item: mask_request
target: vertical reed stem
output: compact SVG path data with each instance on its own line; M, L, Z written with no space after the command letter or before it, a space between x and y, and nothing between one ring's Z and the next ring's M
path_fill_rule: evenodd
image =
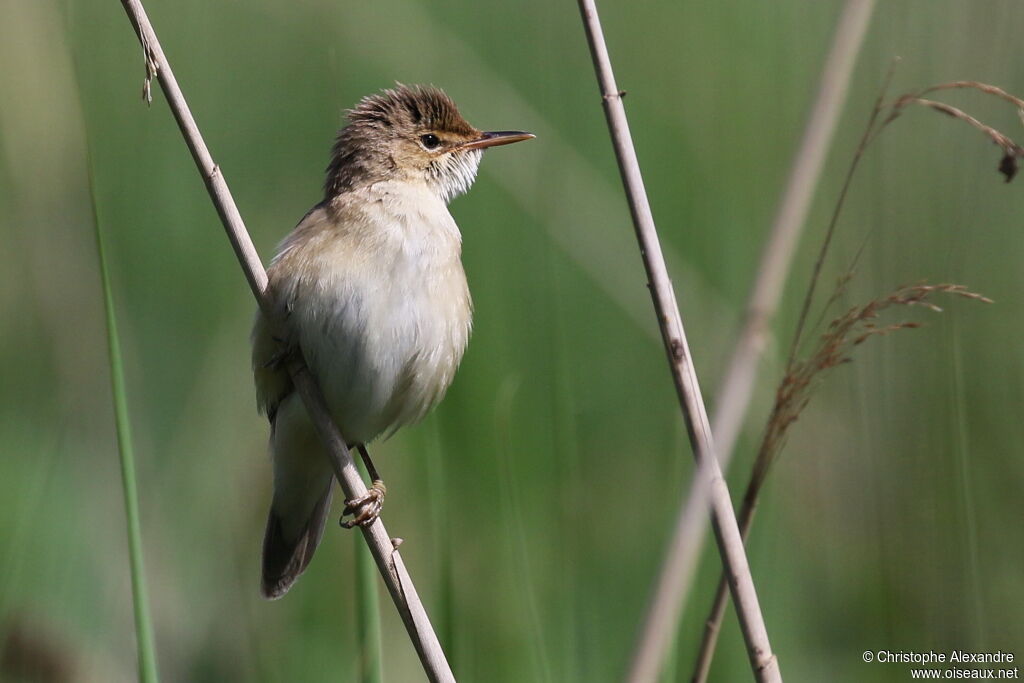
M691 683L704 683L708 677L722 622L724 618L728 597L728 587L724 574L719 578L711 610L706 621L692 676ZM748 486L739 515L740 532L746 542L752 522L757 500L756 492L752 493L751 489L754 485L753 480Z
M139 680L143 683L157 683L158 679L153 631L144 574L141 528L132 439L128 411L123 366L114 306L97 206L93 176L90 168L89 182L100 277L103 295L112 391L127 528L127 535L136 637L137 660Z
M355 546L356 562L356 587L358 607L358 632L360 656L360 683L383 683L383 659L381 635L380 605L377 591L376 570L373 558L364 543L357 542Z
M710 427L672 286L665 264L622 102L622 93L617 87L594 0L579 0L579 6L602 96L603 105L648 279L649 285L671 372L698 467L696 475L704 480L711 496L713 525L756 680L775 683L782 680L777 661L772 652L728 490L715 458ZM632 665L630 681L652 681L656 679L674 628L672 624L655 624L652 630L644 634L643 642L652 645L650 649L644 648Z
M818 91L800 147L794 159L785 190L761 257L759 269L748 298L745 316L719 391L714 418L715 441L721 469L727 470L752 395L760 356L766 343L770 323L777 309L792 260L848 91L854 67L870 22L875 0L847 0L838 20L831 48L819 81ZM701 480L694 478L687 494L682 500L671 542L646 619L645 634L657 627L671 629L674 635L691 589L698 559L706 537L705 517L708 506L708 495ZM637 656L645 644L640 641Z

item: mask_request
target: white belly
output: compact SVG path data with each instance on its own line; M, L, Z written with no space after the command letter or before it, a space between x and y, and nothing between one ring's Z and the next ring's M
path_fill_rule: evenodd
M345 438L352 443L366 443L379 435L420 419L444 396L465 350L471 324L471 303L460 258L461 242L458 231L445 205L433 197L412 196L378 187L373 202L362 202L358 210L344 209L337 213L323 212L323 223L338 223L337 229L323 228L324 239L313 238L293 248L306 252L301 260L309 267L310 277L298 279L290 314L291 328L299 333L301 347Z

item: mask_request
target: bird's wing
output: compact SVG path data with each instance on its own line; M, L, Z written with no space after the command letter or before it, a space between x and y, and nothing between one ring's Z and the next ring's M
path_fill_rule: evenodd
M280 404L295 390L285 365L289 354L297 343L294 339L278 339L262 311L257 311L252 335L253 357L253 377L256 382L256 404L272 425ZM279 320L285 321L291 308L291 299L296 296L295 289L299 284L288 278L287 273L295 273L295 268L283 267L282 262L287 260L309 240L310 228L324 213L322 204L318 204L308 211L280 245L267 270L269 282L268 292Z
M298 343L293 339L278 339L262 311L258 311L251 336L252 346L252 363L259 411L265 413L273 426L278 406L295 390L285 366L288 354ZM295 257L315 234L314 227L323 218L324 212L322 203L311 208L294 229L283 241L268 269L269 287L278 319L286 321L299 283L286 275L302 269L284 266L283 262Z
M275 337L264 315L261 311L257 315L252 334L252 362L258 409L265 414L273 426L279 404L295 390L285 365L286 357L289 347L287 343Z

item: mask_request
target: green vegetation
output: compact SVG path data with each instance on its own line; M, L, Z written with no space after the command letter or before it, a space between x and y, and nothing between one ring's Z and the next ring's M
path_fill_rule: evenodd
M126 391L122 356L117 325L113 293L110 284L99 213L93 196L93 210L96 245L103 297L114 412L126 519L135 625L139 680L145 683L156 683L158 679L153 631L146 588L133 444ZM92 191L92 179L90 173L90 191Z
M450 394L425 424L402 431L371 451L390 490L384 514L461 681L616 681L622 676L692 461L654 322L576 5L535 0L520 3L148 0L145 4L200 126L264 258L320 195L322 172L342 109L394 81L442 85L477 127L535 131L538 140L485 157L477 186L450 207L464 233L464 257L476 308L474 336ZM157 654L166 681L356 681L361 667L354 535L331 526L312 566L286 598L269 604L258 597L259 552L270 486L266 425L254 408L247 337L254 304L200 180L159 92L148 109L141 101L142 53L118 1L35 0L7 6L0 32L0 358L0 643L27 637L80 681L128 680L135 676L133 616L104 327L85 159L87 133L121 333ZM863 650L1010 650L1023 657L1024 545L1020 538L1024 387L1022 189L998 175L999 150L961 122L915 109L904 114L867 152L846 204L820 290L826 293L864 247L837 313L919 280L960 283L995 300L990 307L948 299L943 316L916 316L924 327L875 340L830 376L792 429L769 482L747 547L773 645L788 681L905 681L907 665L863 663ZM839 3L737 1L733 3L601 3L602 18L705 395L710 404L828 45ZM899 55L892 94L955 79L976 79L1024 94L1024 64L1017 55L1024 8L1016 1L910 0L879 4L786 296L730 482L741 491L768 412L817 247L885 71ZM710 544L680 632L673 670L688 675L720 567ZM387 598L381 618L385 681L420 680L420 665ZM1006 105L978 93L952 92L942 98L1019 139L1020 123ZM749 681L747 659L730 609L711 680Z

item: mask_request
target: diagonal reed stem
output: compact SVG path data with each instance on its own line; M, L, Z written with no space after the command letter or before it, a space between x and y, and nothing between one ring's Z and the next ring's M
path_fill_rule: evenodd
M220 169L215 163L203 139L140 0L121 0L143 48L146 67L144 94L148 99L151 79L156 76L219 215L254 296L268 320L279 327L267 288L267 276ZM378 519L372 525L362 528L364 538L407 630L429 680L448 683L455 679L410 576L382 521ZM366 487L355 465L344 440L328 411L320 390L302 358L298 357L288 363L288 370L324 445L339 483L347 498L357 498L366 492Z
M143 683L157 683L158 679L153 630L145 581L141 534L141 528L132 439L128 411L123 366L114 306L98 212L93 176L90 164L89 183L99 270L103 295L112 391L127 528L131 584L133 603L139 681Z
M752 396L760 357L767 342L770 323L778 307L789 270L840 114L846 99L854 66L864 40L874 7L875 0L847 0L837 22L831 48L819 81L818 92L767 241L762 253L759 269L749 295L744 318L717 398L713 431L721 469L727 470ZM697 562L706 537L707 494L700 479L694 478L678 513L674 536L663 564L657 591L651 600L643 633L669 629L674 635L694 578ZM637 645L635 657L664 660L671 638L662 642L648 643L645 636Z
M767 340L769 325L777 310L789 271L840 115L844 107L854 67L868 29L876 0L847 0L838 19L830 51L820 77L817 95L768 238L761 256L758 273L749 294L744 320L717 399L714 420L717 453L723 470L727 469L752 393L759 359Z
M710 427L672 286L665 264L622 102L622 94L617 87L594 0L578 0L581 14L602 96L603 105L632 217L674 383L698 466L696 473L710 492L712 521L724 567L726 571L754 675L757 681L778 682L782 680L777 661L772 652L728 490L715 458ZM630 681L654 681L661 663L661 657L636 659L630 673ZM671 639L670 630L645 634L644 643Z

